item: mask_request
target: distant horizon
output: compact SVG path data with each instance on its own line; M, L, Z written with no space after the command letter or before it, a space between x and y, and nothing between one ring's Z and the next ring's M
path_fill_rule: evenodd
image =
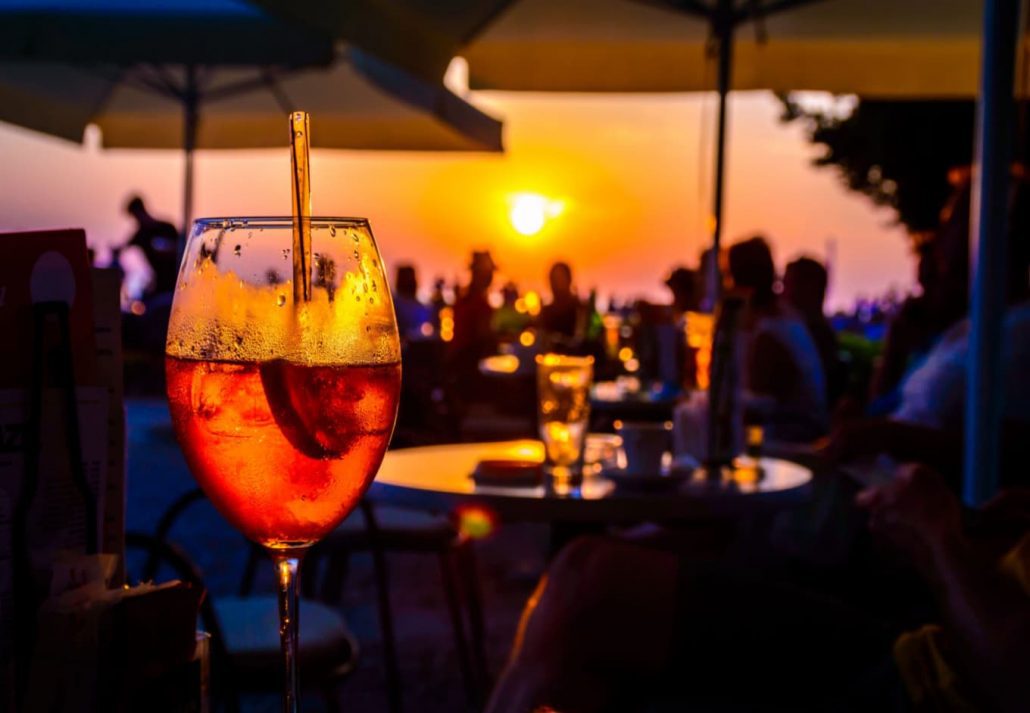
M489 248L501 269L497 284L510 279L524 289L543 289L548 265L557 258L571 262L581 293L596 286L600 297L668 299L661 282L676 264L694 266L707 243L714 105L711 95L556 95L475 92L470 100L506 122L506 154L312 151L313 202L316 213L368 216L388 265L416 264L423 290L431 289L434 278L463 279L470 250ZM829 244L837 246L827 310L850 306L859 297L881 296L892 288L902 293L913 289L914 268L905 233L892 212L845 188L833 170L810 165L819 149L807 143L802 125L780 123L778 102L770 93L752 92L731 95L724 244L759 233L769 237L779 270L802 253L825 261ZM112 246L129 238L132 224L123 208L130 195L142 194L154 216L179 224L183 159L179 151L101 150L94 139L83 146L0 123L0 149L7 170L0 174L0 231L84 226L92 246ZM197 152L195 216L289 214L288 155L284 149ZM512 201L520 194L539 196L556 206L536 235L523 235L511 223ZM312 117L312 132L318 134L318 115Z

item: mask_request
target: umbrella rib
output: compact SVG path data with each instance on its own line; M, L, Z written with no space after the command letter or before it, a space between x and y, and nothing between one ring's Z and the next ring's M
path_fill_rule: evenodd
M102 106L109 100L117 85L124 84L137 87L145 91L167 96L181 97L174 86L169 85L165 79L146 76L145 70L154 68L145 65L137 65L131 68L118 69L112 78L109 71L102 67L91 67L85 68L86 72L103 78L112 80L110 87L98 101L91 112L91 116L99 113Z
M262 87L269 89L278 103L288 112L293 111L292 103L276 82L275 72L268 68L263 68L257 77L241 80L235 83L227 84L208 90L203 97L207 100L218 100L233 96ZM285 71L297 71L295 68Z
M507 12L514 3L510 2L503 2L497 6L478 22L468 29L468 31L460 38L463 45L470 43L488 27L494 23L500 17Z
M150 65L138 65L126 74L129 82L141 88L158 94L169 95L177 99L182 99L182 90L175 85L171 77Z
M761 0L748 0L748 6L754 17L754 24L756 40L757 44L765 44L768 38L765 25L766 15L762 13Z
M715 8L700 0L673 0L672 5L678 10L687 13L701 16L707 18L712 18ZM646 4L653 4L645 0L644 0Z
M210 90L205 93L205 99L212 100L217 100L235 96L265 85L265 80L261 77L241 80L237 82L220 86Z
M166 67L159 65L152 68L167 90L181 99L185 97L187 89L184 84L176 82L174 77L169 74Z
M90 121L95 123L94 119L99 114L102 107L109 101L117 86L123 80L126 73L122 70L116 71L114 77L108 77L106 71L99 71L97 68L87 69L87 72L91 73L106 79L110 78L111 82L106 91L103 92L103 96L98 98L90 112Z
M266 69L261 73L268 89L275 99L284 113L290 113L294 111L294 105L278 82L276 77L271 71Z
M795 7L813 4L819 2L825 2L825 0L775 0L767 4L763 4L760 2L750 2L744 7L736 11L734 15L734 24L739 24L751 20L760 20L771 15L791 9Z

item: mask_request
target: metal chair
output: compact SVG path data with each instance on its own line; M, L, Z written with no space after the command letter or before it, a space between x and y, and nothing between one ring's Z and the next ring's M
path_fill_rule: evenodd
M372 556L389 707L392 713L403 711L402 686L386 557L386 553L417 553L434 554L438 557L442 582L460 670L470 708L475 709L481 706L485 697L489 673L486 666L483 612L472 543L458 532L450 520L421 511L379 506L363 499L357 511L323 540L312 547L301 570L301 592L324 602L339 602L351 554L368 551ZM252 586L258 563L265 554L259 546L253 546L242 580L241 594L247 594ZM320 562L324 564L320 588L318 578ZM472 642L466 636L466 613Z
M278 690L282 675L277 599L275 595L232 596L214 597L209 595L202 598L201 623L211 636L213 695L232 713L239 711L239 696L241 692ZM303 612L297 664L304 670L303 687L319 689L329 711L339 710L335 688L355 667L359 645L338 609L315 600L303 598L300 605ZM126 539L126 548L145 551L147 556L138 579L145 581L155 579L162 566L167 566L181 579L207 592L199 570L179 548L167 541L167 535L180 516L194 503L204 497L198 489L179 498L160 519L154 535L130 532Z

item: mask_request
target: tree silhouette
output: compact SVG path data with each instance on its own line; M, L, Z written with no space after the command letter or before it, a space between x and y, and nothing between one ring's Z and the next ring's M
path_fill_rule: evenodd
M903 101L861 100L852 112L842 115L831 110L807 108L793 97L781 97L784 107L783 121L805 121L811 142L825 147L825 152L814 161L816 166L835 166L848 187L867 196L879 205L891 206L896 212L899 221L915 234L937 226L940 211L952 190L948 180L949 171L970 164L973 156L975 105L972 101Z

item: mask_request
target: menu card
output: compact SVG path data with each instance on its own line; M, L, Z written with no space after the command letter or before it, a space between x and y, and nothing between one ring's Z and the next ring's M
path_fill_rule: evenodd
M31 368L33 304L51 301L64 302L68 305L70 338L75 359L76 384L96 384L97 372L94 327L93 290L84 231L76 229L0 234L0 252L4 256L0 271L0 387L26 388Z
M103 518L101 526L100 548L102 552L118 555L124 554L125 513L126 509L126 418L124 395L120 298L121 296L121 271L95 268L92 272L94 334L96 346L97 383L107 391L106 435L106 472L101 493ZM112 586L119 586L125 582L124 557L118 556Z
M0 247L6 258L0 266L0 402L0 692L0 712L13 706L15 658L28 654L16 646L15 632L34 612L14 611L14 593L26 578L14 579L13 525L20 501L27 509L26 536L31 587L37 601L75 584L65 574L91 568L83 559L87 547L87 507L82 488L75 482L68 428L67 393L51 371L64 342L72 353L75 413L79 428L81 465L97 520L95 525L99 550L115 556L103 557L105 578L107 585L123 582L125 467L125 430L120 342L119 277L90 271L83 230L61 230L0 235ZM26 473L33 368L45 369L38 420L41 445L35 474ZM35 305L60 302L67 306L67 334L62 334L60 320L49 317L40 341L35 340L41 323ZM23 498L26 475L37 480L34 498Z

